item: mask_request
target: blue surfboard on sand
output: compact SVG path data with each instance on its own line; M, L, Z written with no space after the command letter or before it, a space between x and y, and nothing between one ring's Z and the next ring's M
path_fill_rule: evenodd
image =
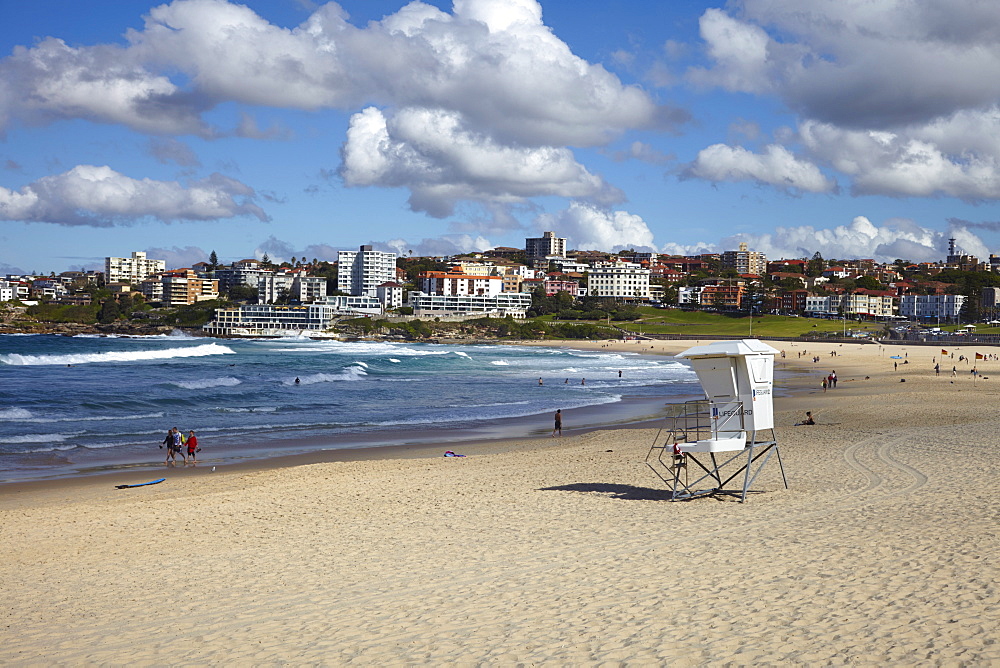
M160 483L166 480L164 477L159 479L143 483L133 484L117 485L116 489L134 488L137 487L146 486Z

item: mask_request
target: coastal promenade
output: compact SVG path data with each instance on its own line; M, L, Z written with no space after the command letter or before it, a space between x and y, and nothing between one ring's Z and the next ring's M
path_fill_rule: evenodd
M565 436L429 447L398 456L276 468L198 473L144 489L118 490L101 476L78 482L0 487L4 630L0 664L51 664L493 664L986 665L1000 663L997 510L1000 361L957 362L958 355L1000 354L1000 348L960 347L934 372L941 350L923 347L777 342L780 392L775 404L777 435L791 488L784 490L775 467L764 472L746 504L710 497L672 504L662 484L643 463L655 431L645 426L575 433L567 422ZM574 348L672 355L698 342L566 343ZM839 387L823 393L820 379L835 368ZM817 418L816 426L794 426L808 409ZM469 456L442 458L446 448Z

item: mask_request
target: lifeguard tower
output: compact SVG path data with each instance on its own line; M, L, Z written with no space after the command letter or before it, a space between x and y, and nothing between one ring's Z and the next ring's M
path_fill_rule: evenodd
M772 456L776 456L784 485L788 488L773 428L773 379L774 357L779 351L755 339L721 341L688 349L675 357L689 359L707 398L671 405L671 414L658 432L647 456L646 463L672 489L671 500L680 500L708 494L738 495L743 502L756 479ZM739 477L742 487L726 487Z

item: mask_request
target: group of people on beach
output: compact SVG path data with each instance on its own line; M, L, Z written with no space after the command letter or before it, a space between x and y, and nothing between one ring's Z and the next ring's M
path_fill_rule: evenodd
M168 466L176 464L176 455L181 454L185 466L189 465L189 459L192 466L196 465L196 453L201 451L194 430L190 430L186 436L175 426L169 430L160 447L162 448L166 447L167 453L164 464Z

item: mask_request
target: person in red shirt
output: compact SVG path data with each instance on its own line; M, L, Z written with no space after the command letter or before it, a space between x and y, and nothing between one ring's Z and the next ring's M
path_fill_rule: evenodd
M186 444L188 457L192 465L196 465L196 454L200 449L198 446L198 441L194 431L190 429Z

